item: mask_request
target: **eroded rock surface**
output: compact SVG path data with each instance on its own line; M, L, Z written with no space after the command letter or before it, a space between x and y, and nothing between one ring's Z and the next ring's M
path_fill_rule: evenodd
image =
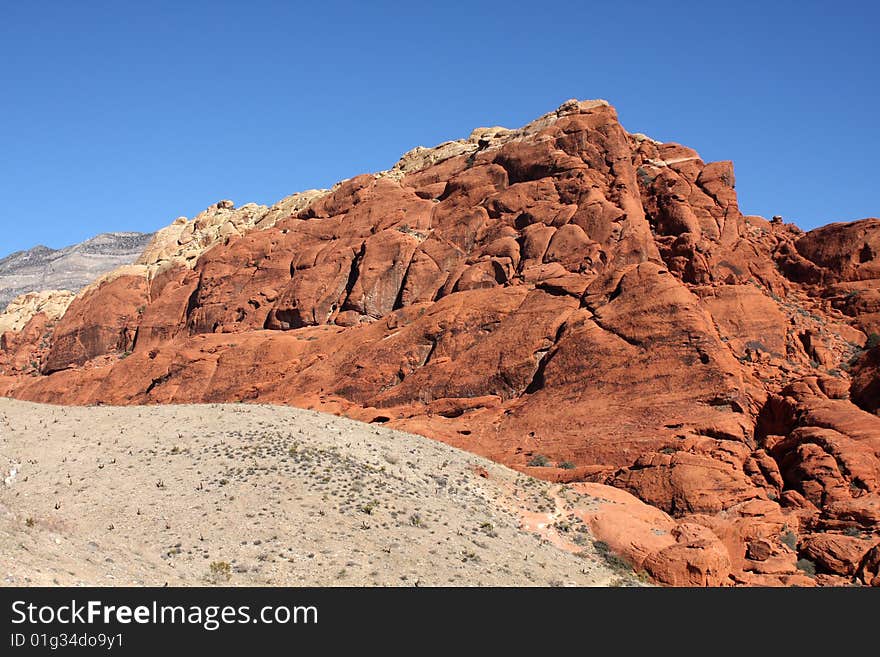
M870 219L804 233L790 224L741 215L731 162L704 163L694 150L625 132L607 102L571 102L519 130L484 129L465 140L410 152L389 172L352 178L327 191L291 197L273 209L222 203L190 222L180 221L160 233L139 264L101 280L79 296L36 351L38 376L13 371L0 379L0 393L34 401L119 404L261 401L319 409L423 434L548 480L615 486L628 501L607 501L638 509L663 536L655 542L640 526L604 527L610 546L658 581L675 585L751 585L876 584L880 525L880 422L877 418L877 355L871 350L880 310L877 263L880 221ZM584 510L582 522L599 522Z

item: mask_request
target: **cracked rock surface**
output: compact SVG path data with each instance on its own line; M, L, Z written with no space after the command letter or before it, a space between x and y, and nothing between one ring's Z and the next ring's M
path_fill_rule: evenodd
M792 225L740 213L731 162L704 163L693 149L625 132L613 107L602 101L572 101L519 130L478 130L470 139L412 152L389 172L359 176L276 207L270 221L260 222L267 208L219 206L199 221L167 229L149 261L113 275L78 296L61 319L22 329L0 353L0 394L27 400L69 404L278 403L325 411L430 437L550 481L613 485L666 515L669 538L662 546L616 536L610 547L666 584L878 584L875 565L880 533L880 421L877 417L880 314L880 220L870 219L803 232Z

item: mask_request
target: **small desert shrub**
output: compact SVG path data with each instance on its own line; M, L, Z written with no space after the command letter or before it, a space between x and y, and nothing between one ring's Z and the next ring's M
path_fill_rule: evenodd
M546 467L550 464L550 460L545 456L541 454L536 454L528 461L527 465L531 467Z
M792 550L796 550L798 541L797 536L794 532L787 528L785 530L779 537L781 542Z
M814 562L806 558L802 558L797 561L796 565L799 570L803 572L807 575L812 577L816 575L816 567Z
M25 522L26 526L30 528L34 527L36 523L35 519L32 517L28 517Z
M210 564L209 569L211 578L215 581L228 581L231 577L231 566L228 562L222 561L215 561Z
M612 552L609 545L603 541L594 541L593 546L596 552L605 562L609 566L616 571L621 572L630 572L632 569L629 563L625 560Z
M575 464L573 462L569 461L564 461L558 464L559 468L567 470L573 469L575 468Z
M857 366L863 356L867 351L863 349L858 349L853 352L853 354L847 362L842 368L846 371L850 371L853 367Z
M461 561L466 563L467 562L479 562L480 560L479 556L475 552L467 550L463 550L461 553Z
M865 346L866 349L871 349L877 347L880 343L880 334L875 332L871 332L868 337Z

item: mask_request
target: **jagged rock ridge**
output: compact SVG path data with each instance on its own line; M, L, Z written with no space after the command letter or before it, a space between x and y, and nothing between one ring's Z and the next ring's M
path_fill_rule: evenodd
M75 292L86 286L99 276L122 265L135 262L154 235L131 232L118 232L102 234L78 244L55 250L41 245L25 251L16 252L0 260L0 313L14 298L27 293L54 290L65 290Z

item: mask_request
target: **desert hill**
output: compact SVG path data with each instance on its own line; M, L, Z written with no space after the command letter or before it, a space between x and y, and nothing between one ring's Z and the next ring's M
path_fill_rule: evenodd
M589 521L604 507L617 506L615 489L594 486L589 493L537 480L437 442L379 427L299 409L246 405L176 406L144 408L64 408L0 399L0 577L6 585L291 585L477 586L482 585L643 585L643 581L612 557L579 516ZM633 498L623 501L637 509L644 506Z

